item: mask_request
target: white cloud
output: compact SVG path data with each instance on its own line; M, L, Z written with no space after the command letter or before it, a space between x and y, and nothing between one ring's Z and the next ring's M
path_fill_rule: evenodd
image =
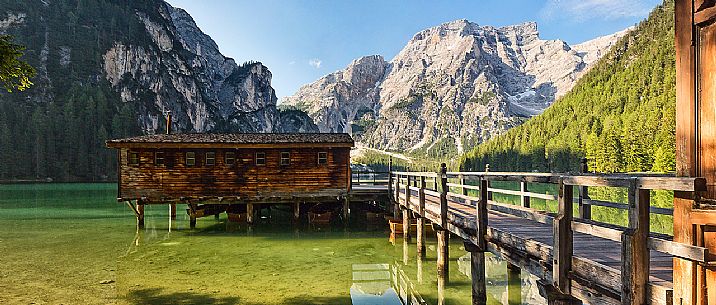
M320 59L314 58L315 59L310 59L308 62L309 65L317 69L319 69L321 67L322 61Z
M582 22L592 19L599 19L610 20L634 17L642 17L648 14L653 7L647 0L548 0L540 12L541 17L548 20L565 19L576 22Z

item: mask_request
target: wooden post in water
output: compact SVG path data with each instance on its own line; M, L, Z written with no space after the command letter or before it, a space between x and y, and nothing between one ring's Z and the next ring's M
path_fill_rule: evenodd
M196 204L188 203L190 220L190 229L194 229L196 226L196 209L197 205Z
M255 215L254 204L250 203L248 203L246 204L247 222L249 224L253 224Z
M176 219L176 205L175 203L171 203L169 206L169 211L171 221Z
M345 197L344 199L343 208L343 217L345 224L348 224L350 215L350 199L349 197Z
M471 262L472 295L472 305L483 305L487 304L486 277L486 270L485 251L478 246L467 240L464 243L465 251L470 252Z
M295 223L298 223L300 220L300 202L295 202L293 208L293 219Z
M573 233L571 225L573 218L573 185L565 185L562 176L559 179L558 209L558 213L553 222L553 284L559 294L564 295L566 299L571 297L571 284L569 276L573 253Z
M145 214L144 212L145 208L143 203L141 200L137 200L137 227L142 230L145 226Z
M521 271L520 267L507 262L507 279L508 301L508 305L518 305L522 304L521 295Z
M628 197L628 227L622 234L622 266L621 270L622 290L622 305L638 305L647 303L647 290L649 274L649 269L650 253L647 244L650 230L649 227L650 195L649 190L638 188L638 182L636 178L632 178L629 188Z
M447 173L446 164L442 162L439 174L441 183L440 196L440 224L436 231L437 239L437 266L439 279L442 276L447 282L449 277L449 233L447 229L448 222L447 221L448 208L447 197Z
M419 200L416 235L417 241L416 245L417 247L417 253L418 257L423 258L425 257L425 192L426 184L425 177L421 175L420 179Z
M410 228L411 224L410 213L411 213L408 207L406 207L402 209L403 222L403 237L404 241L409 242L411 238L410 233Z
M587 201L590 199L588 193L588 186L580 186L579 191L578 204L579 214L582 219L591 219L591 204ZM582 158L581 163L580 170L582 174L588 173L588 164L586 158Z

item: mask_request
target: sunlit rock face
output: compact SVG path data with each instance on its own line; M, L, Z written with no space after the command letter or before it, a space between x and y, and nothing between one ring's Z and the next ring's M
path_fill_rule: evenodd
M362 144L379 149L425 151L446 147L458 152L482 142L520 123L526 118L540 113L555 100L570 90L575 83L626 31L603 37L572 47L562 40L544 40L540 38L536 23L532 22L503 27L482 26L465 20L456 20L416 33L396 57L387 63L381 56L369 56L355 60L345 69L325 76L313 83L304 86L282 102L307 111L322 131L342 131L354 133Z
M147 133L161 132L163 111L172 111L175 122L176 130L187 132L210 132L214 131L229 132L306 132L317 131L310 118L299 113L283 114L276 108L277 98L271 84L272 75L268 68L256 61L239 65L232 59L222 55L214 41L200 30L186 11L164 4L158 6L158 12L136 12L136 18L140 19L152 43L117 42L103 54L103 75L119 93L123 102L138 103L140 127ZM288 116L291 120L280 120ZM287 125L282 125L282 121L287 121Z

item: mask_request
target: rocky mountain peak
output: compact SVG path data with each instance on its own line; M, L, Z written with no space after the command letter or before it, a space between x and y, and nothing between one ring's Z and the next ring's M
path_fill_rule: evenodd
M335 72L303 87L282 102L306 110L322 131L342 131L353 132L362 144L373 148L434 153L436 149L461 151L484 141L520 123L526 118L540 113L556 99L571 89L576 81L615 41L627 32L620 32L598 41L582 44L576 51L562 40L544 40L540 38L537 23L529 22L503 27L482 26L464 19L444 23L418 32L390 62L385 62L378 55L356 59L343 70Z

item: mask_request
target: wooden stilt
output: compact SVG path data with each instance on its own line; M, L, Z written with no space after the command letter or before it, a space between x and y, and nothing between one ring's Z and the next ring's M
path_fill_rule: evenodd
M556 287L551 284L541 280L537 282L540 294L547 299L548 305L580 305L583 303L581 301L569 295L561 293Z
M520 267L512 264L508 262L507 264L508 300L508 305L518 305L522 304L521 297L521 271Z
M447 282L447 277L448 277L447 273L444 274L438 273L437 280L437 287L438 285L437 291L438 305L444 305L445 303L445 286Z
M344 200L343 209L343 218L345 223L349 223L348 222L350 215L350 200L347 196Z
M416 259L417 265L417 275L416 275L418 283L423 283L423 263L424 257L420 256L422 255L417 255Z
M141 229L142 229L145 227L145 223L144 219L145 217L144 208L144 204L142 204L139 200L137 203L137 227Z
M409 244L407 240L405 239L403 239L403 263L404 265L408 265L409 261Z
M485 254L484 250L468 241L464 241L465 250L469 252L471 257L471 267L472 289L472 305L483 305L487 304L486 277L486 269Z
M403 222L403 239L407 242L409 242L411 238L410 234L411 220L410 215L410 211L406 208L402 210Z
M297 222L300 220L300 203L296 202L298 203L294 203L293 212L293 219L296 223Z
M176 205L175 203L171 203L169 206L169 210L170 218L173 220L177 219L176 218Z
M195 204L191 204L190 202L189 207L190 226L190 229L194 229L196 226L196 215L197 205Z
M440 228L436 230L437 240L437 270L439 276L444 276L447 282L449 271L449 250L448 246L449 242L449 231Z
M425 227L425 218L419 217L418 216L417 221L416 239L417 253L418 257L423 258L425 258L425 230L424 225Z
M247 217L247 223L249 224L253 224L255 215L254 204L250 203L248 203L246 207Z

